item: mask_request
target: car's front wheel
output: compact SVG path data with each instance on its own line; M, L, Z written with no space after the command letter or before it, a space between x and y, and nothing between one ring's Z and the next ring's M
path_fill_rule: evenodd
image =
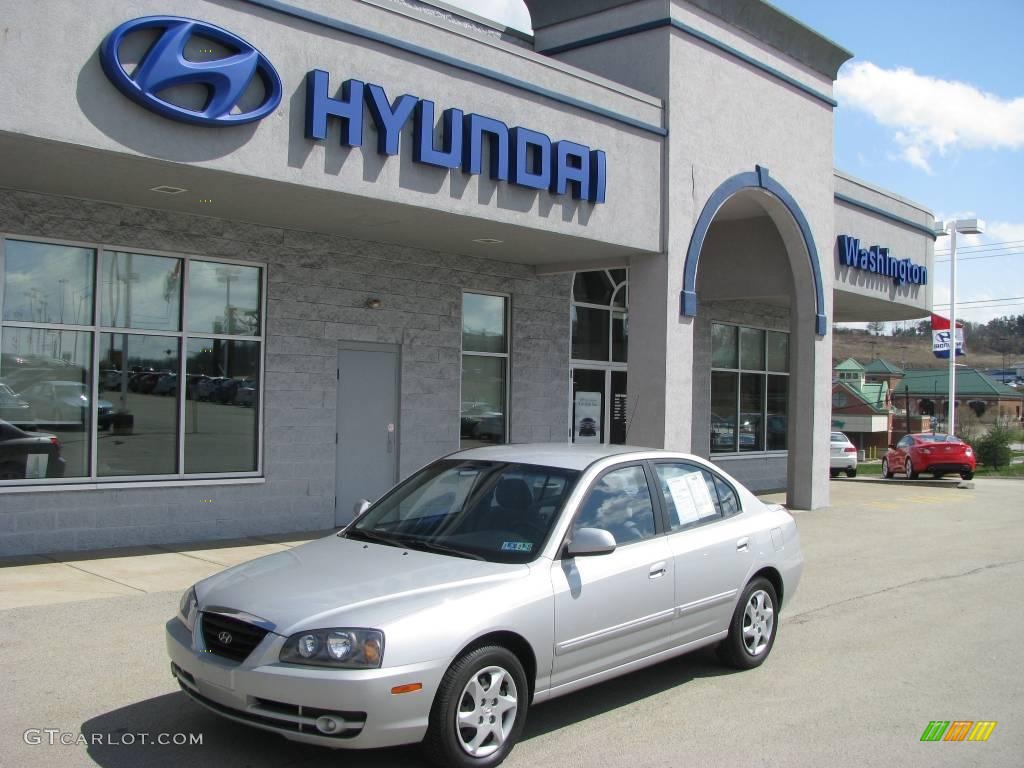
M442 680L430 714L428 731L423 743L424 751L429 760L440 767L487 768L498 765L506 758L521 734L527 714L529 691L524 669L515 654L501 646L485 646L467 652L453 663Z
M772 649L777 631L777 613L778 601L774 586L766 578L758 577L751 581L744 590L734 612L727 637L719 644L718 653L722 661L739 669L751 669L763 663Z

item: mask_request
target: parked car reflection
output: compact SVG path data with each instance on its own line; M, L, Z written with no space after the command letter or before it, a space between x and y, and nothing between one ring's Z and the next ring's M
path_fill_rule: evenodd
M41 381L27 388L22 395L30 404L35 414L37 424L55 427L85 427L88 423L88 411L91 399L87 387L83 384L71 381ZM110 427L112 416L112 404L108 401L100 399L96 404L99 428L104 430Z
M0 480L43 478L58 478L64 476L65 462L61 455L61 447L58 439L55 435L24 430L0 419Z
M18 394L6 384L0 383L0 419L21 429L34 430L36 426L30 403Z

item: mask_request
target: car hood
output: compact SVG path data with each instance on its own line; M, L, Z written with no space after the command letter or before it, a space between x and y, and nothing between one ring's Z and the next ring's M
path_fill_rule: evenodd
M527 565L492 563L347 539L333 535L242 564L205 579L195 586L201 610L216 607L237 609L274 623L276 632L285 635L313 627L341 626L379 626L423 605L423 600L443 601L528 575Z

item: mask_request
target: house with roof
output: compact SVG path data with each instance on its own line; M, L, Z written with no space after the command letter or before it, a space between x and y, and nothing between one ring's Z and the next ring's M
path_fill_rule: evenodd
M1024 393L1000 383L981 371L963 366L956 366L956 396L957 420L973 417L986 424L994 423L998 419L1007 419L1020 422L1024 413ZM949 373L947 368L931 369L905 370L898 394L907 393L912 414L944 418L948 412Z
M870 453L873 448L876 454L884 451L890 443L907 432L921 431L927 427L929 418L907 413L907 403L893 397L904 371L887 361L876 359L865 366L853 358L848 358L833 367L832 404L831 429L844 432L857 447Z

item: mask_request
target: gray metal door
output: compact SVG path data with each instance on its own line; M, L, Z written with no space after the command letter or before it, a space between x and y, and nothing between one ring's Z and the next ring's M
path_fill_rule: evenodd
M336 504L335 523L341 525L351 520L355 502L362 498L376 500L396 482L398 462L398 387L399 355L397 349L391 346L366 344L339 350L338 366Z

